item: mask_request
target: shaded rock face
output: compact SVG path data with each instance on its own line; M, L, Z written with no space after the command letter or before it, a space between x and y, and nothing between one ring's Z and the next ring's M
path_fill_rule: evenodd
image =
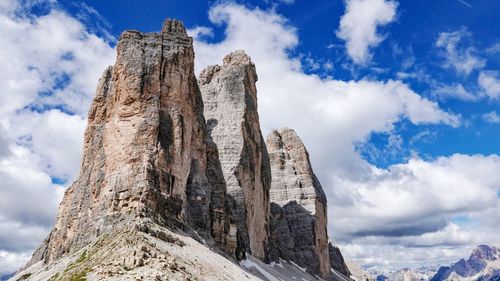
M237 241L231 236L225 213L225 185L216 147L209 137L203 113L203 103L194 73L194 54L191 38L187 36L184 26L178 21L166 20L161 33L142 33L135 31L126 31L121 35L117 48L117 57L115 65L106 69L100 80L88 117L88 125L84 138L84 150L80 176L66 192L60 207L54 228L47 239L34 255L30 264L42 259L47 263L90 243L103 233L108 233L123 222L147 216L165 225L188 226L209 241L215 240L222 249L234 254Z
M439 268L437 273L429 280L432 281L438 281L443 280L450 275L449 274L450 267L446 266Z
M272 183L270 192L271 208L271 236L274 259L278 257L296 262L300 267L305 267L308 271L326 278L331 275L327 228L326 197L322 188L312 169L307 151L297 134L290 129L272 131L266 139L270 159L272 174Z
M261 133L257 108L257 94L255 85L257 78L255 67L250 58L242 51L236 51L226 56L223 61L223 65L210 66L201 72L199 82L204 104L204 112L210 133L218 149L223 172L227 187L227 194L232 198L229 204L235 220L231 223L236 224L241 248L256 257L265 260L267 259L267 253L269 229L269 190L271 182L271 173L268 155L263 137Z
M329 256L331 268L341 273L345 276L349 277L352 275L343 257L339 248L329 243L328 246Z

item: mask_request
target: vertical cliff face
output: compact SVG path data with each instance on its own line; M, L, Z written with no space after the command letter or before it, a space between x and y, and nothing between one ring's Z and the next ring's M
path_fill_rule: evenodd
M105 71L98 85L96 96L89 112L87 129L84 138L84 150L80 176L66 192L60 207L54 228L47 240L34 256L32 262L42 259L49 262L88 244L104 233L124 222L143 217L147 217L168 225L188 225L209 241L213 237L223 248L236 246L235 237L230 237L225 214L225 186L216 148L208 135L203 114L203 104L194 73L194 53L191 40L181 22L166 20L161 33L142 33L135 31L125 31L118 42L116 64Z
M271 173L268 156L264 140L261 134L257 109L257 97L255 84L257 77L254 65L248 56L242 51L235 51L224 58L222 66L217 65L208 67L200 75L199 84L205 107L204 111L210 133L217 146L230 200L231 209L241 242L240 246L253 255L261 259L266 259L269 229L269 191L271 180Z
M331 273L328 247L326 197L322 188L312 169L307 150L294 130L288 129L272 131L266 139L270 158L272 173L272 183L270 192L271 208L271 233L273 249L273 254L287 260L293 261L310 272L325 278L329 277Z

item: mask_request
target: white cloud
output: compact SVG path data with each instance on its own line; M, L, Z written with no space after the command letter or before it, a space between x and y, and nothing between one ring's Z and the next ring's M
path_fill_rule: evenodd
M342 16L337 34L338 37L346 41L346 45L347 53L355 63L363 65L371 61L372 55L369 49L379 45L385 39L384 35L379 34L378 28L387 25L395 20L398 3L394 1L386 0L345 0L346 8L345 14Z
M478 82L480 86L484 91L484 93L492 99L497 100L495 99L500 99L500 75L498 71L483 71L479 73Z
M496 195L500 181L500 176L494 176L494 171L500 169L500 157L475 155L471 156L457 154L449 157L441 157L431 162L418 159L411 159L408 163L393 165L386 170L374 169L370 175L370 180L363 179L356 181L335 175L337 186L345 186L354 204L348 205L333 205L331 212L336 218L333 222L333 227L340 235L379 236L402 236L422 234L429 232L434 232L446 226L451 215L455 214L476 212L497 206L500 202ZM357 213L355 217L348 215L353 212Z
M53 223L58 205L64 190L63 186L51 182L56 177L71 183L79 168L86 114L100 74L105 67L113 62L115 54L108 42L88 32L85 26L79 21L57 8L54 1L11 1L0 1L0 35L2 39L2 48L0 48L0 69L9 69L0 76L0 180L2 184L0 191L0 275L11 272L19 267L29 257L36 246L44 239ZM45 6L47 13L40 16L31 15L27 11L34 3Z
M434 93L439 99L444 100L451 98L457 99L465 101L478 101L481 97L465 89L463 85L458 83L456 84L446 85L442 85L434 89Z
M0 181L2 185L0 192L0 266L0 276L9 273L18 268L30 257L34 249L41 243L48 233L55 217L58 204L62 198L64 188L51 182L50 174L43 172L45 163L28 149L14 144L11 155L0 160Z
M83 134L86 124L86 120L83 116L66 114L57 109L40 113L29 111L20 111L12 120L15 125L11 129L11 134L16 139L21 139L25 136L29 136L31 140L28 144L32 151L43 159L46 171L52 176L64 179L71 179L78 173L80 166L80 161L83 144Z
M494 44L490 47L486 49L486 52L489 54L494 55L500 53L500 42L498 42Z
M14 272L18 270L19 269L19 265L23 264L27 262L31 256L31 253L13 254L15 253L0 250L0 274L9 274Z
M200 26L190 29L187 31L189 36L198 38L207 37L213 37L213 31L211 28Z
M482 69L485 65L485 60L478 56L475 47L465 47L460 44L466 39L471 37L470 33L466 28L462 28L453 32L444 32L440 33L436 42L436 46L444 51L443 55L446 60L444 67L448 68L452 68L459 74L464 75L468 75L473 71L477 69Z
M500 115L495 112L496 111L493 111L483 114L483 119L488 122L491 123L496 123L500 124Z

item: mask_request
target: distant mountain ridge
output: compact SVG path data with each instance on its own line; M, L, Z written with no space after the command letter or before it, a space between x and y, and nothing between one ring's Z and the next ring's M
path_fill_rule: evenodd
M405 268L390 272L382 272L375 270L366 271L354 265L348 264L350 269L354 273L352 277L355 281L370 281L374 280L379 281L500 281L500 247L484 245L480 245L474 249L468 259L463 258L456 262L448 266L441 266L437 270L427 267L422 267L414 269Z
M500 281L500 247L497 247L485 245L481 245L475 248L467 260L463 259L460 260L449 267L441 267L430 281L460 281L464 280L471 281Z

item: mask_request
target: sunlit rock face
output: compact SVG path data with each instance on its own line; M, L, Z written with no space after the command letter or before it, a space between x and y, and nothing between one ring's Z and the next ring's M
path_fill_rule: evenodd
M185 29L181 22L166 20L161 33L143 33L136 31L126 31L121 35L117 48L117 56L115 65L106 69L99 82L88 116L88 125L84 138L84 150L80 175L66 192L58 213L54 228L45 242L35 254L30 264L42 259L47 263L88 244L104 233L126 221L142 217L149 217L166 224L179 226L187 225L204 238L215 241L230 253L234 253L237 243L234 237L230 237L225 212L225 186L215 145L209 138L203 113L203 103L194 73L194 54L191 38L187 36Z
M257 80L255 67L250 58L242 51L237 51L225 56L222 65L208 66L200 75L199 83L203 98L205 115L210 133L217 146L223 171L227 186L227 194L234 200L231 204L231 211L235 218L240 246L257 258L267 260L267 255L269 228L269 190L271 182L271 173L268 155L263 137L261 133L257 108L257 93L255 84Z

